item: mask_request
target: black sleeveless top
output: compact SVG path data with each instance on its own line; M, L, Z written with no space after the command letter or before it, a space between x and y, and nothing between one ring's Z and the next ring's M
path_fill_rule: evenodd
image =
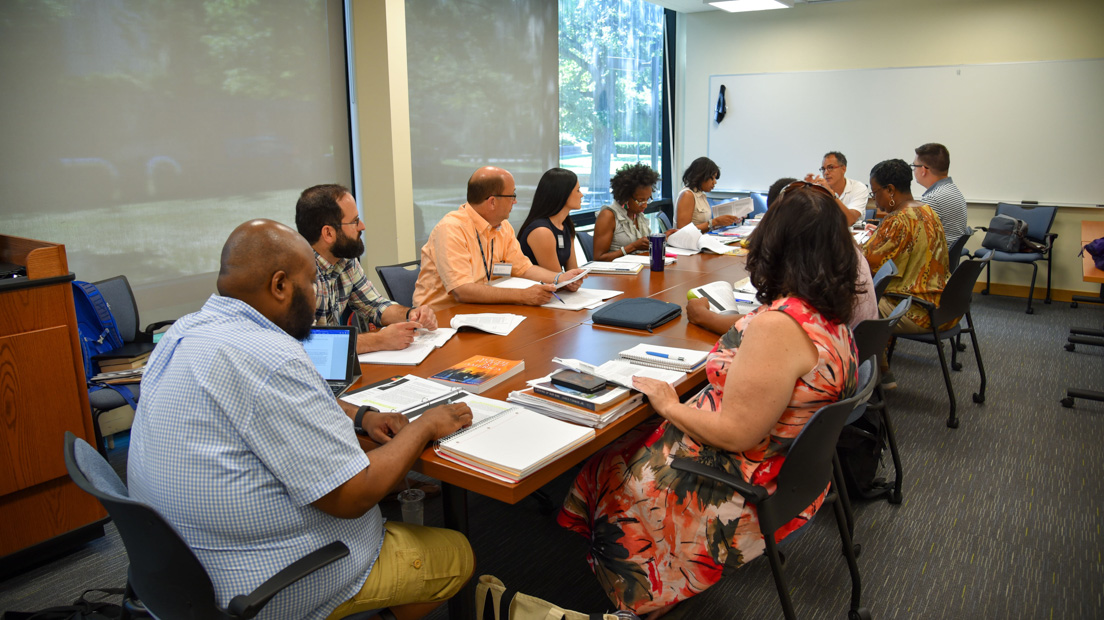
M556 240L556 249L558 261L563 269L567 269L567 265L571 252L574 240L569 237L566 231L566 221L564 230L559 230L552 224L548 218L541 218L528 225L518 236L519 244L522 251L534 264L538 264L537 260L527 241L531 232L538 228L547 228L552 232Z

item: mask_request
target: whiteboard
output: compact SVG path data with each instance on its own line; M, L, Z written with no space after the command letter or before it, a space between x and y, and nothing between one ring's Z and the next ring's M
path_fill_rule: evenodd
M1044 204L1104 206L1104 59L927 67L723 75L710 76L707 155L722 168L717 191L763 191L779 177L801 177L818 169L824 152L841 151L848 159L847 176L868 183L870 168L884 159L900 158L911 164L916 146L932 141L946 145L951 154L950 174L969 202L1034 201ZM726 86L727 115L720 124L714 122L714 107L721 84ZM913 182L913 193L919 197L924 188Z

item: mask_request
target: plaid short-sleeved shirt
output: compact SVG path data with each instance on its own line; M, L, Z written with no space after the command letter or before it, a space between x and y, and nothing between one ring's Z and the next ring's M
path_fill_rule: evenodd
M315 284L316 302L315 323L319 325L337 325L341 323L340 318L347 305L352 307L356 313L369 323L377 327L383 327L382 314L386 308L395 303L380 295L368 279L359 261L352 259L342 259L332 264L315 252L318 279Z
M322 618L360 589L380 552L384 525L378 507L355 519L338 519L310 505L370 465L357 441L351 421L338 405L300 343L244 302L215 295L197 312L182 318L167 332L150 358L142 385L142 396L132 428L128 465L128 484L131 497L151 505L181 533L212 579L219 604L226 605L234 595L245 594L300 557L338 539L350 548L350 555L306 577L277 595L257 616L265 618Z

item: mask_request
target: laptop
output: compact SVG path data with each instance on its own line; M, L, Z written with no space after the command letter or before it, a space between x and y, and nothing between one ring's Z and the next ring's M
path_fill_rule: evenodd
M311 328L311 335L302 345L319 372L326 381L335 396L341 396L360 376L360 366L356 351L357 328L353 326L316 326Z

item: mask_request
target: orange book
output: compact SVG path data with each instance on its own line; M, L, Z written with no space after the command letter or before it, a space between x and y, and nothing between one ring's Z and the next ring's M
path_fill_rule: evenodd
M481 355L476 355L437 373L429 378L434 381L473 393L480 394L503 382L524 369L524 360L507 360Z

